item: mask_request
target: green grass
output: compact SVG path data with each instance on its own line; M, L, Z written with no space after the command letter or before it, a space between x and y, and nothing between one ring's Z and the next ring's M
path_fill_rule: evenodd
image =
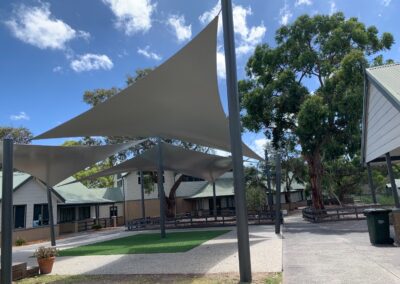
M216 231L201 231L181 232L167 233L166 238L161 239L159 233L155 234L142 234L91 244L60 251L60 256L75 256L98 255L134 254L159 253L168 253L185 252L211 239L226 233L230 230L218 230Z
M277 274L272 274L272 275L265 279L265 284L281 284L282 282L282 273L275 273Z
M394 205L394 199L392 195L377 194L377 200L379 204L386 206L390 206ZM363 196L359 196L361 202L364 203L368 203L368 204L372 203L372 197L369 195L361 195Z

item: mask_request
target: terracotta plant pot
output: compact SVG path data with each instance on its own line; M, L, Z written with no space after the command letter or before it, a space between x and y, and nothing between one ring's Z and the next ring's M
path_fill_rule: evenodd
M37 261L39 266L40 272L40 274L47 274L51 273L54 261L55 261L55 257L50 257L48 258L38 258Z

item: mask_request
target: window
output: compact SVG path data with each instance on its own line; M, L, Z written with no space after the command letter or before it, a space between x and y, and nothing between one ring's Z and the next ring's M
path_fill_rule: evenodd
M137 180L138 184L141 184L140 172L138 172L138 175ZM153 172L155 173L153 174L155 179L155 182L157 182L157 172ZM152 173L150 172L143 172L143 174L144 176L149 175ZM165 183L165 177L163 174L163 183Z
M36 204L34 205L33 220L33 227L48 225L49 223L48 205L46 204Z
M70 222L75 221L75 207L61 207L60 210L59 222L61 223L66 222Z
M183 175L182 180L182 181L186 182L199 181L204 181L204 179L199 178L186 175Z
M15 205L13 208L13 213L14 229L25 228L26 224L25 220L26 216L26 205Z
M110 217L114 216L118 216L118 207L116 206L110 206Z
M79 207L78 212L79 220L89 219L90 217L90 206L85 206L83 207Z

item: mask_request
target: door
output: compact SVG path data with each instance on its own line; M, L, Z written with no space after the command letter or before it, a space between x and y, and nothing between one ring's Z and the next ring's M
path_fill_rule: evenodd
M14 208L14 228L17 229L21 228L25 228L26 205L15 205Z

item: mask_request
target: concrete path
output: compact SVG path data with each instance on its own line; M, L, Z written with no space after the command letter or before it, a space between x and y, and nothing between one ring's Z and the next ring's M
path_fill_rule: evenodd
M365 221L346 221L317 224L311 224L302 220L300 215L285 218L283 252L283 278L285 284L318 283L383 283L387 284L400 283L400 248L392 246L372 246L369 241L368 230Z
M207 242L185 253L145 254L94 256L66 257L57 257L53 270L53 274L71 275L78 274L182 274L233 273L238 273L238 262L236 232L234 227L197 229L195 230L205 230L230 229L231 231ZM250 236L252 267L252 272L280 272L282 268L282 238L275 235L273 226L249 226ZM130 232L118 230L116 231L100 232L59 240L57 246L61 249L140 233L152 233L156 231ZM14 261L26 261L31 265L36 263L36 258L29 258L39 245L32 245L14 249L13 255ZM183 229L174 231L188 231Z

